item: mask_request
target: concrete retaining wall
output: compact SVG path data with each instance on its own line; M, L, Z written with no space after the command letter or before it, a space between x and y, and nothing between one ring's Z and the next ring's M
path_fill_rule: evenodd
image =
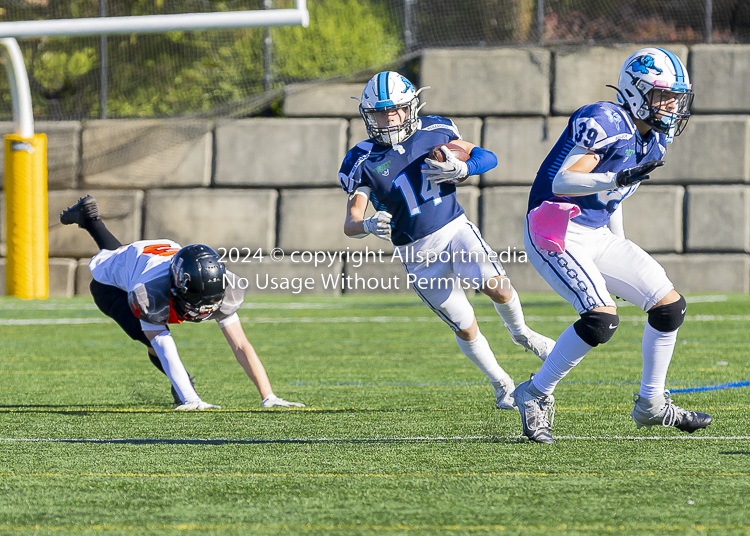
M146 120L37 123L37 131L48 133L50 260L51 295L88 294L87 259L97 248L84 230L58 225L58 214L86 192L97 196L105 223L122 242L166 236L182 243L204 242L216 248L237 248L242 255L281 248L285 255L283 262L235 263L237 274L254 280L250 292L287 292L291 289L253 288L258 275L290 279L313 277L316 289L302 292L340 294L339 288L321 288L321 278L342 274L364 280L402 278L400 262L390 262L391 244L371 237L360 240L346 238L342 230L347 198L337 185L336 173L348 148L367 137L353 97L361 94L362 83L288 87L284 110L287 118L158 121ZM569 114L590 101L615 99L607 84L616 84L621 62L639 46L424 51L420 68L420 85L433 86L422 94L425 114L438 114L453 118L465 139L496 152L500 165L459 188L459 200L491 246L508 256L523 251L523 224L530 186L542 161L566 127ZM696 95L693 116L684 134L668 147L667 163L624 204L626 235L662 262L679 290L687 292L750 291L750 90L750 45L698 45L669 47L688 64ZM289 258L294 251L363 252L381 250L389 262L370 262L358 267L344 257L318 268ZM547 291L548 287L529 264L516 259L504 263L518 290ZM1 250L4 254L4 220L0 214ZM0 132L12 132L12 123L0 123ZM372 292L362 285L347 292Z

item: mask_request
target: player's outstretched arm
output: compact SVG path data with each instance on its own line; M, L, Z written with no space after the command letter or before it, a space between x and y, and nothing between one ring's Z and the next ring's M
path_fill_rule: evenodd
M247 338L240 321L235 321L221 329L237 360L258 390L262 399L261 406L266 407L272 407L276 406L283 407L304 407L304 404L286 401L274 395L271 385L264 367L257 355L252 345Z
M384 240L390 240L391 234L391 227L390 225L392 217L388 212L382 211L377 212L371 217L365 220L364 216L369 202L369 187L359 187L349 198L347 206L347 213L344 225L344 233L348 236L354 238L362 238L370 234L372 234Z
M183 403L175 409L182 410L209 409L217 409L221 407L203 402L191 384L189 376L179 356L175 342L169 330L165 326L161 329L144 329L144 333L151 343L160 361L165 372ZM154 328L159 327L153 324Z

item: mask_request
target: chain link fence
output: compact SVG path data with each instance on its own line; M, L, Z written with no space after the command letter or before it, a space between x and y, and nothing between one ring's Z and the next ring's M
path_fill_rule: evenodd
M19 40L29 72L35 118L45 120L145 117L240 117L258 113L275 114L275 102L287 84L348 76L414 57L422 49L434 47L482 47L532 45L643 43L750 43L750 0L307 0L311 17L310 28L284 27L99 37L55 37ZM0 0L0 21L32 20L293 8L293 0L232 0L224 2L208 0L66 0ZM7 78L0 76L0 116L7 120L12 116Z

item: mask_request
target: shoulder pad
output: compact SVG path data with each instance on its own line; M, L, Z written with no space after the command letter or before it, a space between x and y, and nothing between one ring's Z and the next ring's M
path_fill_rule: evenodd
M170 316L169 275L165 277L160 277L146 283L147 284L139 283L128 293L128 300L132 310L140 320L155 324L167 324Z
M359 143L349 151L343 161L338 174L341 187L348 193L352 193L361 183L362 165L368 158L374 146L373 142L367 140Z
M420 130L429 131L436 131L434 130L442 131L452 139L463 139L458 129L452 120L439 116L426 116L421 118Z
M633 138L635 127L627 112L620 106L607 102L599 102L582 107L571 117L570 124L572 130L571 134L576 144L588 150L599 151L619 140Z
M239 310L244 300L245 294L245 290L241 289L239 285L226 285L225 296L219 309L215 315L211 317L221 319L230 316ZM231 272L227 271L227 276L234 276Z

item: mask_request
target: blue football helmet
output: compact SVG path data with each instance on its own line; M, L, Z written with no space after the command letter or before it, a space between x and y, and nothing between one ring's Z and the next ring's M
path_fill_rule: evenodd
M641 49L630 55L621 67L618 85L618 101L628 109L633 116L641 120L658 132L667 134L667 141L671 142L674 136L679 136L687 125L694 96L688 73L683 63L675 54L661 48L650 47Z
M418 95L424 88L416 90L413 84L405 77L396 72L386 71L377 74L367 83L363 91L359 109L369 136L374 139L380 144L390 146L400 144L416 132L418 125L418 112L424 104L420 105ZM400 109L406 110L406 116L403 122L397 125L378 126L375 115Z

